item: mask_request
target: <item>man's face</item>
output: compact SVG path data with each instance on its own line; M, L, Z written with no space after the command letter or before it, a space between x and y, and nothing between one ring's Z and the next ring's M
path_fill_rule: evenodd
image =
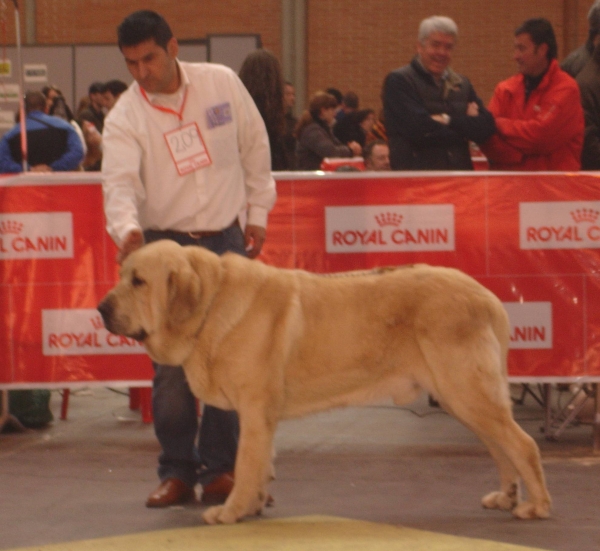
M373 147L371 156L370 160L367 164L366 168L369 170L382 171L386 171L390 170L389 147L383 144L378 144Z
M116 97L108 90L106 90L103 94L104 107L108 110L109 110L113 107L116 102Z
M295 104L295 90L294 86L285 83L284 90L284 102L286 109L292 109Z
M441 77L451 62L452 55L456 40L454 36L443 33L439 31L433 31L422 43L418 42L417 47L417 51L422 64L434 77Z
M132 76L145 91L151 93L161 93L165 94L174 93L179 87L179 79L175 60L178 52L178 45L176 39L172 38L167 44L167 50L163 49L152 39L145 41L133 46L125 46L121 48L128 69Z
M538 76L545 72L549 64L547 57L548 45L544 43L539 45L535 44L528 33L523 33L516 36L514 42L514 59L517 63L520 72L524 75L534 77Z
M97 93L93 93L89 94L90 102L93 108L97 110L97 111L101 111L104 106L104 98L102 93L98 92Z

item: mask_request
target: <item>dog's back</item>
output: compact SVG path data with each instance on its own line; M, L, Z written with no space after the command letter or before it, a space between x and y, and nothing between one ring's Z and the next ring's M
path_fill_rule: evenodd
M446 374L432 374L429 357L439 345L446 351L451 346L468 356L473 350L492 347L496 352L494 359L486 363L488 369L497 371L497 376L505 379L509 328L506 313L496 296L473 279L457 270L420 265L327 275L312 274L298 270L267 269L263 277L273 278L265 288L273 289L281 286L288 291L285 299L291 305L287 317L294 320L285 336L293 340L286 362L285 375L286 399L285 416L294 416L321 409L355 403L361 403L391 396L397 403L404 403L415 398L421 388L436 394L437 379L458 376L451 365L446 366Z

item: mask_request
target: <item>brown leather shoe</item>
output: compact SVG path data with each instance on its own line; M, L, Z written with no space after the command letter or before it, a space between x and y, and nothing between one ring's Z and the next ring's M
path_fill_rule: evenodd
M201 502L204 504L215 505L224 503L233 488L234 481L233 476L233 471L220 475L211 482L204 486L201 497Z
M150 508L163 508L173 505L177 505L190 502L195 500L195 496L194 489L188 486L183 482L176 478L168 478L162 482L156 490L150 494L146 502L146 506Z
M234 472L229 472L221 475L205 486L204 485L201 497L202 504L213 505L224 503L233 488L234 482ZM269 493L265 504L268 508L273 505L274 501L273 497Z

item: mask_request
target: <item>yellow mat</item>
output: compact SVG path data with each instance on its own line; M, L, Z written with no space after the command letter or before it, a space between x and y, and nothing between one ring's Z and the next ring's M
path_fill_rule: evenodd
M42 546L22 548L18 551L191 551L403 551L543 551L538 549L483 540L459 537L377 523L324 516L307 516L284 519L262 520L244 522L229 526L201 526L190 528L168 530Z

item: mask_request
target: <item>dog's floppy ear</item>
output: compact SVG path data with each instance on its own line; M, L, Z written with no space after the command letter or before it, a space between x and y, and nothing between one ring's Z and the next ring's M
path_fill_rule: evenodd
M193 270L187 261L184 265L175 270L171 271L168 277L168 302L167 307L168 311L167 318L169 324L175 327L187 321L197 309L200 300L201 288L201 283L197 273Z

